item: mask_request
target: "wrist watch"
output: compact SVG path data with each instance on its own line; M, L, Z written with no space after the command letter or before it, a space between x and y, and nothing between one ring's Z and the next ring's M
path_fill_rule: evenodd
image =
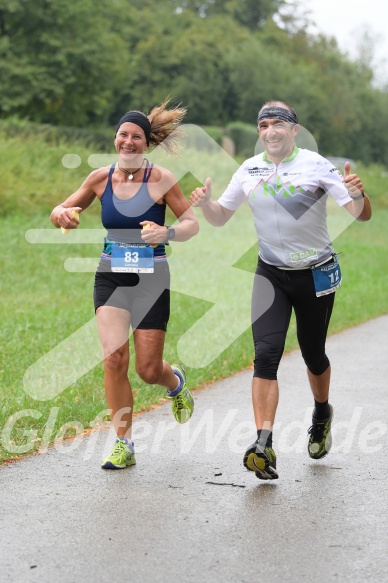
M174 240L175 236L175 229L171 226L165 225L167 228L167 237L166 242L173 240Z
M352 196L350 195L353 201L354 200L360 200L364 198L365 196L364 190L363 192L362 190L360 194L356 196Z

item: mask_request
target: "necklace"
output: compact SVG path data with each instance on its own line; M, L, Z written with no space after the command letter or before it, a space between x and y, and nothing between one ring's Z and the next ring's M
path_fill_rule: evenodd
M129 180L133 180L133 177L143 166L145 158L144 157L141 166L136 170L132 172L120 167L119 163L118 162L118 167L120 171L127 175Z

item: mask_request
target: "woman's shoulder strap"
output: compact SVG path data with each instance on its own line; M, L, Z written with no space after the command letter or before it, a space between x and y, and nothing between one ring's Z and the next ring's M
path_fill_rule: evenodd
M144 179L142 180L146 183L147 183L150 177L152 170L154 166L154 163L150 163L145 157L146 162L146 166L144 174Z

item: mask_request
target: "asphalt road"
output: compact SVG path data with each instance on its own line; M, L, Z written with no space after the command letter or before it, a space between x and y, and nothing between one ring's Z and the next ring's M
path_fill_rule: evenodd
M107 429L23 460L0 467L0 581L13 583L134 582L138 583L269 582L386 582L388 578L388 489L387 452L388 394L388 315L329 338L327 349L333 367L331 401L334 407L333 451L320 462L309 459L306 448L312 405L305 370L298 350L284 356L279 375L281 393L273 444L278 457L279 481L261 481L242 467L243 452L255 437L250 398L251 369L195 393L195 414L188 424L179 427L172 417L169 402L135 418L137 465L118 472L100 470L100 457L112 447L112 438Z

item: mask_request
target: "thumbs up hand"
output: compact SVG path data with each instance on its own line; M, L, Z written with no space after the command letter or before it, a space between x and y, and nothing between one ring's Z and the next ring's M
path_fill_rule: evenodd
M345 178L349 176L350 172L350 163L348 160L346 163L345 161L344 170L344 174Z
M190 197L190 204L195 207L200 207L204 206L208 203L211 198L211 178L207 178L205 182L205 187L197 187L192 193Z
M357 174L351 174L350 172L351 166L349 161L346 161L344 167L344 183L348 191L350 196L355 200L363 198L363 186L361 181Z

